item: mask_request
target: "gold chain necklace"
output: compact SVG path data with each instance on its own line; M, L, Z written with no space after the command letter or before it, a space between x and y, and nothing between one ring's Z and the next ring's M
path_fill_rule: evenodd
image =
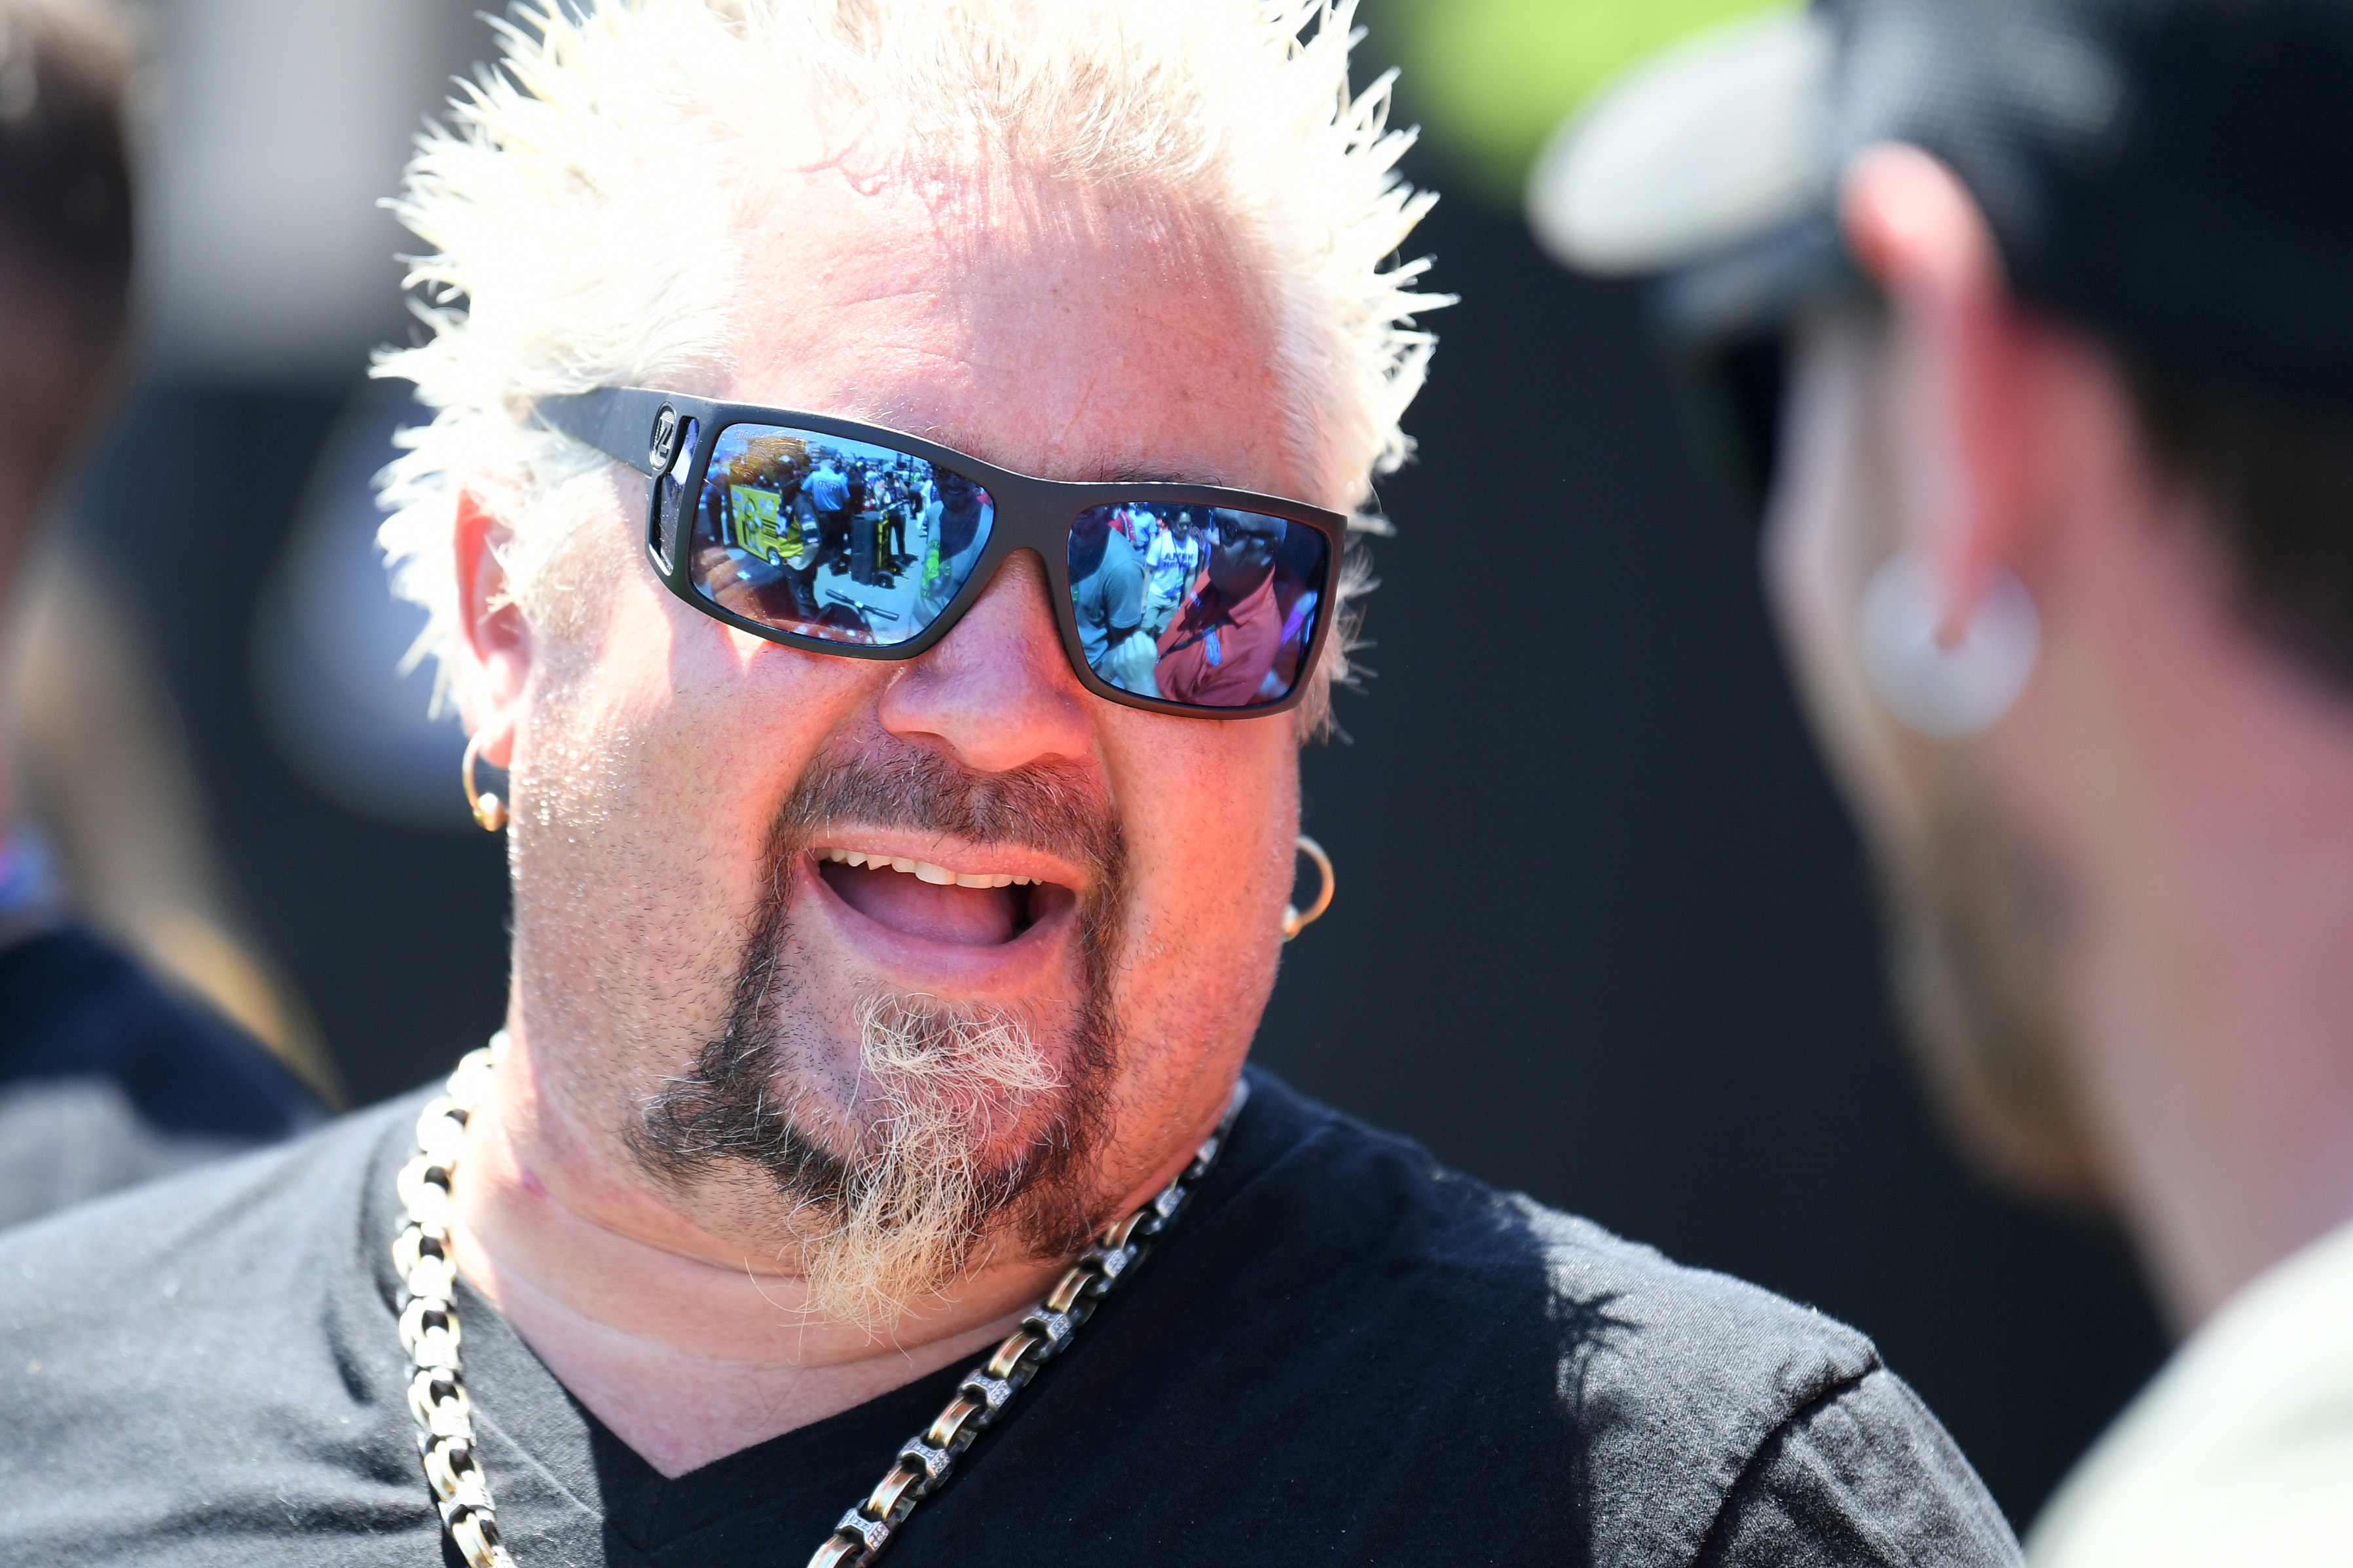
M398 1331L413 1367L408 1394L422 1463L446 1533L470 1568L515 1568L501 1540L489 1484L478 1455L459 1357L460 1331L453 1302L457 1277L448 1245L453 1185L466 1123L508 1045L504 1030L460 1060L441 1094L424 1106L417 1124L417 1152L396 1179L406 1217L391 1247L402 1281ZM965 1374L952 1401L928 1428L902 1445L891 1468L871 1494L847 1511L810 1560L809 1568L865 1568L885 1549L918 1502L948 1482L956 1461L980 1434L997 1422L1045 1362L1066 1351L1102 1300L1129 1276L1214 1163L1248 1095L1247 1082L1238 1081L1225 1116L1186 1168L1146 1205L1105 1229L987 1360Z

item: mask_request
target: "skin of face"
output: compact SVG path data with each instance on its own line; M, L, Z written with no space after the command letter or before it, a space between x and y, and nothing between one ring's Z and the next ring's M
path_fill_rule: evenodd
M1060 1266L1006 1248L880 1335L800 1314L793 1217L750 1182L666 1189L634 1163L622 1140L639 1106L723 1026L744 932L769 886L765 847L780 806L819 756L934 754L979 776L1044 765L1070 770L1116 814L1127 851L1114 994L1121 1043L1093 1193L1110 1215L1165 1184L1223 1112L1274 976L1297 818L1296 731L1289 719L1205 722L1139 712L1092 698L1071 674L1034 559L1016 555L947 637L917 660L881 663L803 653L735 632L674 598L648 571L638 539L642 481L622 472L577 486L580 532L560 565L568 591L539 610L502 600L499 520L476 500L461 505L456 549L470 612L457 679L465 719L513 771L514 965L508 1061L470 1131L459 1194L459 1264L585 1403L666 1474L681 1471L892 1388L990 1342ZM1009 468L1066 479L1147 474L1302 494L1279 428L1267 293L1215 225L1174 203L988 166L855 182L829 165L768 175L740 202L750 236L725 373L681 389L741 402L822 411L913 432ZM963 947L896 931L843 904L803 858L787 867L792 916L782 957L831 1069L797 1087L816 1121L855 1127L858 1002L879 990L1020 1011L1052 1047L1081 1000L1071 921L998 948ZM1046 851L840 825L819 840L1079 886L1087 871Z
M1880 874L1891 981L1915 1059L1953 1132L1982 1165L2015 1186L2079 1201L2097 1198L2105 1181L2086 1128L2063 1034L2057 962L2064 945L2042 847L2025 840L1977 761L1962 751L1911 733L1887 711L1866 680L1856 636L1857 611L1875 568L1918 534L1905 498L1905 427L1916 416L1883 326L1839 312L1799 327L1780 481L1766 534L1767 575L1780 632L1809 718L1862 830Z
M1836 324L1802 329L1795 401L1767 538L1765 575L1810 718L1897 902L1896 923L1978 934L1974 951L1932 954L1973 1057L2041 1080L2044 1125L2010 1125L2009 1173L2112 1205L2136 1239L2162 1308L2186 1331L2269 1265L2353 1216L2353 972L2341 958L2353 935L2353 707L2255 629L2197 499L2154 462L2116 359L2097 342L2012 300L1983 213L1952 173L1916 148L1868 151L1847 173L1843 213L1850 247L1889 300L1890 327L1878 343ZM2013 571L2036 600L2044 633L2039 666L2012 710L1979 736L1942 743L1906 731L1872 694L1856 649L1856 605L1877 565L1905 546L1928 560L1947 627L1963 623L1996 567Z

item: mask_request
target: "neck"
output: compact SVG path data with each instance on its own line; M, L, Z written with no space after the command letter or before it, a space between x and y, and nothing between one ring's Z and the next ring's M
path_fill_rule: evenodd
M2176 1327L2192 1328L2260 1272L2353 1216L2353 707L2247 634L2213 589L2214 568L2146 543L2167 533L2144 519L2138 544L2080 564L2091 624L2052 637L2042 682L2052 700L2018 743L2064 759L2041 802L2070 850L2062 871L2071 901L2066 994L2084 1089L2110 1162L2116 1195Z
M769 1438L841 1412L980 1352L1010 1331L1068 1259L1025 1260L985 1266L876 1333L803 1311L805 1281L770 1251L708 1233L674 1210L637 1171L602 1156L598 1143L550 1096L521 1028L510 1027L510 1053L469 1122L457 1190L456 1250L460 1271L500 1311L574 1395L659 1473L673 1478ZM1136 1205L1183 1168L1187 1152L1140 1187L1125 1206Z

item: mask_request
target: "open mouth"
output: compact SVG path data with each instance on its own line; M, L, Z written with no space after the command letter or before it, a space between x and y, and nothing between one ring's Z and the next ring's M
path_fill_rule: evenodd
M904 934L959 946L987 947L1009 943L1050 915L1076 905L1072 889L1034 877L976 866L954 868L909 857L825 846L811 851L819 875L837 896L865 917Z

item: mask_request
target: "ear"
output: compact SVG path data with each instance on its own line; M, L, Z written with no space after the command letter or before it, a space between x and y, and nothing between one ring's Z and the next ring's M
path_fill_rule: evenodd
M1841 195L1841 218L1851 252L1881 286L1896 314L1904 377L1900 421L1909 482L1911 542L1926 551L1941 587L1940 640L1957 640L1995 565L2012 563L2032 510L2028 492L2041 420L2037 416L2036 327L2012 302L1990 226L1970 192L1945 163L1915 146L1886 142L1866 149L1848 166Z
M474 492L463 489L459 496L453 542L459 600L457 666L452 681L461 720L470 733L484 732L483 761L501 769L509 764L533 659L531 626L512 597L503 553L510 532Z

